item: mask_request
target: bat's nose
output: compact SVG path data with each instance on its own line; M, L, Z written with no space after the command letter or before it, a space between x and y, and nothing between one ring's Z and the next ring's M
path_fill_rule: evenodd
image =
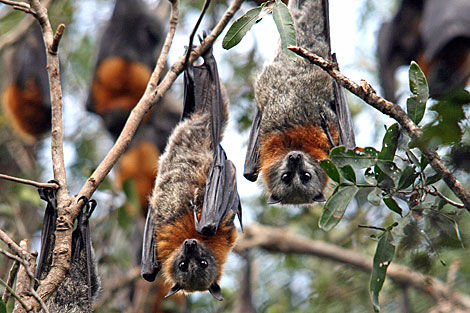
M298 152L290 152L288 156L289 162L296 164L297 163L302 159L302 154Z
M196 249L197 245L197 241L194 239L187 239L184 241L184 245L185 251L189 251L187 252L194 251Z
M217 227L216 227L215 223L210 223L212 224L205 225L201 230L201 234L207 236L212 236L216 234Z

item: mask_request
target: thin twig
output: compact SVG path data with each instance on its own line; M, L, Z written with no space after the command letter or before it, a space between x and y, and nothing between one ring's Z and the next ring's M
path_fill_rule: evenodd
M178 23L179 9L179 0L173 0L171 3L171 11L170 16L169 27L166 38L155 68L150 79L149 84L149 88L156 88L162 72L164 69L167 62L169 50L170 50Z
M35 21L36 19L32 16L25 16L21 22L17 25L12 30L5 34L2 34L0 44L0 53L4 49L14 44L20 40L29 30ZM42 3L43 6L47 8L51 5L52 0L44 0ZM0 0L0 3L4 1Z
M386 229L384 228L374 226L362 225L358 225L359 228L366 228L376 230L382 231L386 231Z
M58 46L59 44L66 26L64 25L66 24L60 24L54 36L53 41L53 42L50 48L49 53L53 54L57 54Z
M435 186L430 186L434 189L432 190L428 190L428 192L432 195L437 196L444 200L450 204L458 208L465 208L465 205L462 204L454 201L444 196Z
M32 10L29 4L25 2L21 1L4 0L0 0L0 2L11 6L15 9L23 11L34 15L35 14L34 10Z
M464 204L465 208L470 212L470 196L462 184L457 180L453 174L445 165L435 149L429 148L423 141L423 132L408 116L401 107L377 95L377 94L370 84L363 80L358 84L354 82L341 73L337 68L337 64L329 61L321 57L302 48L289 46L288 48L300 56L323 69L341 85L373 107L385 114L396 120L411 137L434 170L440 175L449 187Z
M9 272L9 275L6 284L10 287L12 287L18 272L19 267L19 263L16 261L14 261L12 266ZM3 302L6 303L9 301L9 298L11 294L12 293L7 290L9 289L6 289L2 297Z
M8 290L8 293L14 297L22 306L27 312L31 311L31 308L22 300L20 296L18 296L14 290L9 286L10 285L0 278L0 285L3 285L5 288L5 294ZM5 304L6 304L5 300L3 300Z
M3 174L0 174L0 179L3 179L7 180L24 184L33 186L37 188L50 188L57 189L58 187L58 185L54 183L42 183L30 180L19 178Z
M188 63L191 52L193 45L193 43L194 37L198 29L203 17L205 14L210 3L210 0L205 0L203 7L203 8L195 25L191 33L189 38L189 42L185 58L184 65L185 67L188 66Z
M0 229L0 239L7 244L8 248L14 252L18 257L25 258L29 261L30 255L27 251L24 250L17 244L4 232Z

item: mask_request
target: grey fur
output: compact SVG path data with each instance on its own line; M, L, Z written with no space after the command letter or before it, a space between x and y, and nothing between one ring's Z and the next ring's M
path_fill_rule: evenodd
M154 212L153 221L156 229L183 214L188 210L192 210L190 204L201 208L204 196L205 183L198 182L198 175L206 176L213 159L213 150L211 146L211 114L208 107L204 111L195 113L178 124L169 138L166 148L159 160L158 173L155 185L149 202ZM227 123L228 117L228 102L222 84L221 87L224 100L224 108L222 122L222 134Z
M322 122L338 128L337 118L331 107L335 100L333 81L327 73L303 59L298 58L294 61L290 61L279 46L276 58L269 64L265 66L256 83L255 92L255 99L262 115L260 126L260 142L266 137L300 126L307 126L322 127ZM268 173L263 173L269 190L269 203L279 202L283 203L298 204L324 201L323 191L327 178L315 159L303 151L297 151L292 146L293 150L271 167ZM323 57L329 59L331 53L329 43L328 8L328 0L289 1L289 9L293 17L296 29L298 45ZM288 158L293 154L299 155L299 159L294 162ZM282 179L283 175L288 175L287 179Z
M99 294L101 287L101 283L100 278L97 272L95 257L92 248L92 255L93 265L91 271L91 292L92 298L90 303L88 296L88 287L87 283L88 277L86 253L86 249L81 249L79 257L72 261L70 265L69 271L62 282L51 296L46 304L50 312L84 313L92 312L91 305Z
M314 118L319 116L320 108L325 112L328 121L335 121L335 116L331 109L330 105L333 100L333 87L332 80L328 74L300 57L295 61L290 61L279 47L276 58L264 68L256 83L255 92L255 100L262 112L261 131L261 136L273 131L283 130L300 125L320 125L320 120ZM307 0L297 9L296 1L290 1L289 8L293 17L297 33L298 45L329 59L329 44L325 36L325 25L324 10L322 4L325 0Z

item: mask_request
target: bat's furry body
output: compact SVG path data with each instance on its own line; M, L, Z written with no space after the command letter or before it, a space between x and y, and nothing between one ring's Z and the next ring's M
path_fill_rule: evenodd
M339 125L337 113L334 109L337 96L332 79L326 72L300 58L295 61L290 61L280 47L275 59L264 67L256 82L255 91L255 99L261 116L258 128L253 124L251 137L257 137L258 148L250 146L247 153L247 161L259 154L259 160L250 173L245 166L245 176L251 180L256 180L259 171L261 171L267 186L271 204L276 202L298 204L324 201L323 191L327 182L327 177L318 164L318 160L326 158L330 149L339 142ZM330 59L328 16L328 0L307 0L305 1L290 1L289 9L293 17L297 35L298 46L305 48L325 58Z
M11 124L16 133L27 143L33 143L41 138L44 134L50 130L51 124L51 109L49 84L46 67L46 53L41 31L39 25L34 24L30 33L10 50L8 60L6 63L6 72L10 81L3 91L2 98L3 109Z
M470 76L470 2L458 0L443 1L439 0L402 0L395 16L389 21L382 24L378 36L377 52L379 63L379 73L384 95L389 101L396 101L395 88L395 72L400 65L409 65L412 60L417 61L427 78L431 97L438 98L456 88L462 88L467 84Z
M197 67L191 67L185 74L185 108L182 122L174 129L164 153L160 157L156 182L149 202L151 208L147 222L151 221L154 233L149 233L149 223L144 234L143 275L147 280L153 280L154 276L146 276L144 266L155 264L156 271L149 271L156 275L160 270L167 283L172 286L169 295L181 290L188 292L209 290L216 299L222 300L221 290L218 284L226 258L236 239L236 230L233 221L236 213L241 214L235 180L235 170L232 163L226 159L225 154L219 144L228 119L228 105L223 89L220 85L215 61L210 50L203 56L206 63Z

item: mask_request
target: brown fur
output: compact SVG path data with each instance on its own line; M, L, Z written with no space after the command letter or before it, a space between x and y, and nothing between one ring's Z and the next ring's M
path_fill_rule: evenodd
M2 99L4 112L11 123L12 127L20 136L25 142L32 143L38 140L46 132L50 129L51 122L50 109L48 106L43 103L43 97L38 87L33 80L28 80L26 83L27 88L21 89L16 85L12 84L5 89Z
M237 234L234 226L227 223L233 216L232 212L226 216L219 227L215 236L205 236L198 233L195 228L195 224L193 214L191 208L187 207L186 213L172 223L162 226L158 231L157 254L162 261L163 259L162 269L163 275L169 284L173 284L174 280L171 275L171 266L178 251L183 243L187 239L196 239L205 245L208 249L212 251L217 262L219 271L217 277L217 283L222 275L222 266L225 262L228 254L232 248L235 242Z
M96 72L96 76L92 88L93 99L95 103L95 111L101 115L108 111L119 108L128 111L132 110L144 93L146 86L151 75L151 70L145 65L140 63L128 61L118 57L109 57L101 62Z
M121 158L117 171L117 177L116 177L118 185L121 186L128 179L132 179L134 182L137 190L140 203L143 212L145 212L148 205L148 196L151 192L154 184L157 171L156 165L159 157L159 151L152 142L144 141L138 145L131 147Z
M287 154L292 151L302 151L309 154L314 159L319 160L327 158L331 145L324 131L321 127L310 125L305 126L297 126L289 129L283 132L279 131L272 132L263 137L260 144L260 150L261 170L265 176L270 171L271 167ZM332 133L333 139L337 144L338 141L338 133L336 128L330 124L330 132Z

